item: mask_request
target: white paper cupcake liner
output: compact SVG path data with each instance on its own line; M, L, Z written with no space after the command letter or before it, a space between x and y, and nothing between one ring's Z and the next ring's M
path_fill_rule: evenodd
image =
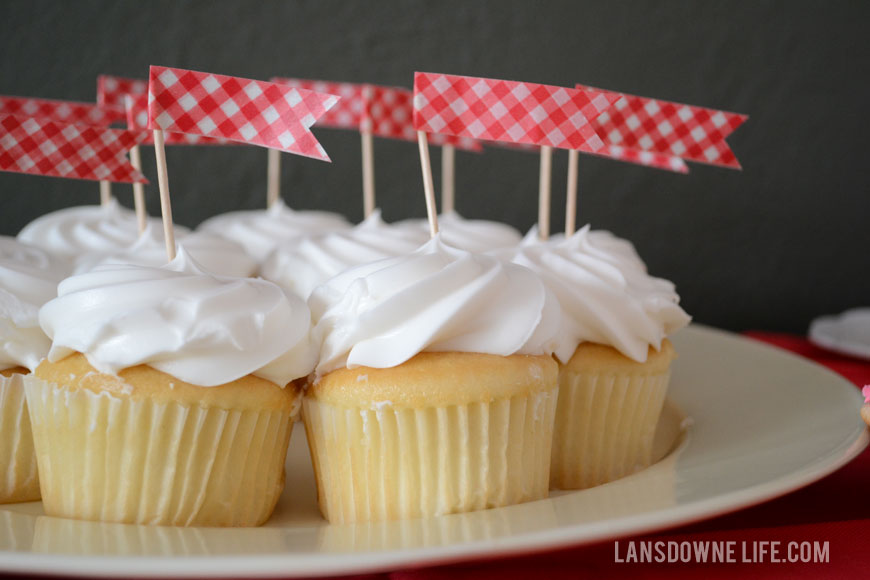
M40 496L39 482L36 457L22 379L22 375L14 374L8 377L0 375L0 503L8 503L39 500Z
M193 526L254 526L267 520L283 488L284 476L283 466L291 429L290 413L279 411L243 411L129 399L82 389L71 389L42 381L32 376L24 378L41 478L43 504L47 515L111 522Z
M669 372L658 374L624 374L574 373L561 368L559 398L556 415L551 467L551 487L555 489L582 489L606 483L648 467L652 460L653 438L664 400L670 376Z
M318 486L318 500L324 516L333 523L415 518L504 506L547 497L551 439L558 389L500 401L419 409L399 409L387 404L375 409L345 408L322 403L307 397L304 401L304 419Z

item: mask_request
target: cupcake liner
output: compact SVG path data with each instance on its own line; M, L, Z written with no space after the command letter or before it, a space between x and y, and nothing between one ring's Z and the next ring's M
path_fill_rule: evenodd
M255 526L267 520L283 488L284 476L283 466L291 430L291 415L284 411L245 411L131 399L82 389L71 389L28 376L24 380L39 465L44 509L47 515L111 522L193 526Z
M9 503L39 500L40 496L37 462L21 374L14 374L8 377L0 375L0 503Z
M553 423L558 389L490 402L416 409L394 408L388 402L373 409L337 407L306 397L304 401L304 420L318 487L318 499L323 515L332 523L401 519L439 515L503 506L547 497Z
M582 489L606 483L648 467L652 460L653 439L669 382L670 373L644 374L580 373L568 371L564 367L560 369L559 381L560 385L552 451L550 486L555 489Z

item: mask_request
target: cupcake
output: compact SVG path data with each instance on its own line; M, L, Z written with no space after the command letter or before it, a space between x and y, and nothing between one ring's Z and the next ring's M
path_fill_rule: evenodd
M470 252L487 252L511 248L520 243L522 237L518 231L509 225L500 222L485 220L474 220L466 219L456 212L452 211L439 215L438 220L439 229L444 243ZM400 227L412 227L428 235L430 225L427 220L405 220L396 224Z
M84 255L95 254L101 257L124 250L134 243L139 236L138 225L135 212L122 206L114 198L106 205L92 205L69 207L43 215L25 226L17 235L18 240L38 247L55 256L65 260L75 261ZM150 218L149 222L161 230L162 222L157 218ZM182 235L187 229L176 225L176 235Z
M216 216L204 221L198 226L197 231L213 233L241 244L252 258L261 264L275 248L283 242L295 240L306 236L317 235L332 231L338 231L351 228L351 224L341 215L323 211L297 211L289 208L279 199L270 208L263 210L250 210L230 212Z
M293 381L310 373L317 356L310 343L310 315L303 301L287 297L277 286L261 279L218 277L204 273L182 247L176 259L163 267L107 266L65 279L58 287L58 297L44 305L39 314L41 327L53 341L47 357L24 382L40 471L43 503L47 515L111 522L195 526L254 526L268 519L283 488L285 457L293 420L299 407L299 388Z
M305 394L303 415L316 477L320 510L331 523L340 523L424 517L514 504L547 497L553 417L557 395L557 366L551 355L561 329L558 303L532 271L487 256L450 248L437 236L410 255L379 261L348 270L315 289L309 300L321 349L316 375Z
M185 249L192 259L209 272L220 276L245 277L256 275L258 268L257 262L249 256L242 246L228 239L206 232L182 233L175 239L179 246ZM167 261L166 249L162 227L157 227L153 224L149 224L146 229L133 245L121 251L105 255L95 253L84 256L78 260L73 273L83 273L102 265L111 265L130 264L155 267L164 265Z
M667 390L674 350L667 336L688 324L690 318L678 305L679 299L671 282L650 276L631 244L605 232L593 232L587 226L570 237L522 245L513 256L513 261L534 270L557 297L564 314L565 338L569 356L559 356L559 394L552 451L551 486L558 489L579 489L606 483L645 468L651 463L653 438Z
M56 296L57 285L66 273L63 264L39 249L17 241L13 238L2 236L0 240L0 503L36 500L40 498L36 458L25 399L22 377L29 374L48 353L50 341L38 324L38 308Z
M428 240L428 235L422 231L394 227L382 221L380 210L375 210L370 216L352 229L331 232L320 235L304 237L284 243L273 251L262 266L261 277L276 283L286 291L307 299L316 286L354 266L390 257L411 253Z

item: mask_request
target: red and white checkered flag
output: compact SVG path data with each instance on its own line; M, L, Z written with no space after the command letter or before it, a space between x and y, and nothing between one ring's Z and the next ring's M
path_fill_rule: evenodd
M688 167L681 157L654 152L627 148L617 145L605 143L605 148L594 155L602 156L612 159L655 168L686 174L689 172Z
M417 129L430 133L442 133L494 141L504 141L596 152L604 148L604 144L589 122L607 109L618 96L547 85L482 78L417 72L415 76L414 93L414 124Z
M124 119L123 109L101 107L100 105L96 104L59 100L9 96L0 96L0 115L13 115L43 119L49 119L62 123L107 126L116 121L120 121Z
M135 96L126 95L125 102L128 129L142 132L146 135L141 144L153 144L153 134L148 130L148 94ZM166 145L215 145L232 143L224 139L216 139L193 134L165 132L164 141Z
M322 160L329 161L328 156L310 130L311 126L338 101L339 97L273 83L180 69L152 66L150 70L149 95L149 128L172 132L188 133L259 145Z
M686 160L738 169L740 165L734 154L725 141L726 137L749 118L745 115L682 104L577 85L580 89L620 96L610 109L596 119L594 123L597 132L606 143L629 149L679 157Z
M0 114L0 170L14 172L49 176L119 182L138 182L147 183L147 179L131 165L126 156L129 149L138 143L143 134L124 130L112 129L90 125L63 123L49 119Z
M364 107L363 98L364 85L354 83L275 77L270 81L291 87L322 93L337 95L341 97L338 103L323 114L314 125L319 127L342 129L359 130L361 125Z
M123 110L125 109L125 97L128 95L134 96L147 95L148 89L148 82L143 79L135 79L106 75L99 75L97 86L97 102L100 106L113 108Z
M374 85L367 85L364 94L365 109L362 122L364 129L379 137L399 139L409 141L417 141L417 130L414 125L414 94L411 90L403 88ZM481 151L482 147L478 141L467 136L458 136L442 133L429 133L428 138L429 143L440 146L447 145L452 145L460 149L475 151Z

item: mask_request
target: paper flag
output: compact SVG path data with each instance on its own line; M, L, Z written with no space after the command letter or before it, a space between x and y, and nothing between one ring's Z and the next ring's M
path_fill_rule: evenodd
M150 70L149 93L149 128L221 138L268 147L317 159L329 161L328 156L310 130L311 126L339 100L338 96L315 92L273 83L180 69L152 66Z
M143 79L135 79L106 75L99 75L97 83L97 103L101 106L114 108L124 110L125 106L124 98L128 95L136 96L143 95L147 96L148 88L148 82Z
M0 96L0 115L13 115L43 119L48 119L64 123L84 124L99 126L107 126L116 121L120 121L124 119L123 109L101 107L96 104L59 100L9 96Z
M365 109L363 119L363 127L374 135L379 137L399 139L409 141L417 141L417 130L414 125L414 94L411 90L403 88L374 85L367 85L365 93ZM440 146L448 144L460 149L475 151L482 151L482 146L476 140L466 136L459 136L437 133L430 133L428 137L429 143Z
M14 172L60 177L119 182L147 182L144 176L132 166L126 156L129 149L137 144L143 134L124 130L104 128L91 125L63 123L49 119L9 115L0 115L0 170Z
M626 148L620 146L605 143L605 148L594 154L594 155L660 169L686 174L689 172L688 167L682 158L676 156L653 152Z
M127 119L127 129L144 132L146 135L141 144L153 144L153 135L148 129L148 94L135 96L126 95L125 102L125 108ZM166 145L182 144L187 145L211 145L228 144L233 142L223 139L216 139L193 134L165 132L164 141Z
M416 72L414 88L414 124L417 129L430 133L442 133L488 140L540 145L594 152L601 150L605 146L589 122L616 100L618 96L547 85L473 77Z
M304 89L315 92L336 95L341 97L338 103L323 114L314 124L318 127L323 127L341 129L359 130L362 119L364 106L363 99L363 91L364 85L352 83L276 77L270 81L291 87Z
M685 160L739 169L740 165L734 154L725 141L726 137L749 118L745 115L598 89L577 84L579 89L599 92L620 97L610 109L596 119L593 124L598 133L606 143L630 149L677 156Z

